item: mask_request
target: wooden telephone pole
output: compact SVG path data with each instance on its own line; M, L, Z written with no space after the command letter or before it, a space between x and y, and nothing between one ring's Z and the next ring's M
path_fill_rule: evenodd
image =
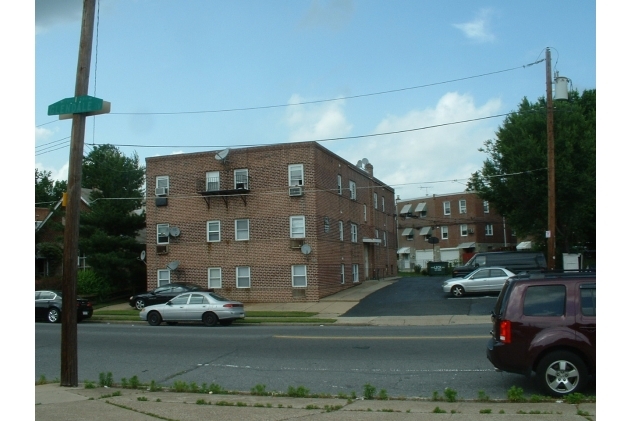
M548 219L547 262L549 270L555 270L556 264L556 250L555 246L556 242L556 237L555 228L556 224L555 203L556 199L555 190L555 161L553 113L552 83L550 48L546 48L546 97L547 119L547 155L548 177Z
M77 278L79 225L81 190L82 164L86 118L85 114L78 113L72 115L72 124L68 179L68 192L65 218L64 241L62 299L61 356L61 386L78 387L77 328L77 296L76 292ZM85 96L88 92L95 10L95 0L84 0L75 91L75 97Z

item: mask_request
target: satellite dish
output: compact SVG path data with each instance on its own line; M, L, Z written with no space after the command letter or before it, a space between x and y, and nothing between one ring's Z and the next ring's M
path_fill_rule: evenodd
M215 159L219 161L225 161L226 157L228 156L230 149L228 148L226 148L215 155Z
M167 264L167 268L170 270L176 270L179 266L179 261L175 260L177 261L173 261Z
M435 244L439 243L440 240L436 237L433 236L431 237L426 241L431 244Z
M145 260L146 256L146 251L143 250L144 251L141 251L140 258L143 262Z
M364 166L368 164L369 162L367 158L363 158L361 161L363 165Z
M180 234L181 233L179 228L177 227L171 227L169 230L169 234L173 237L178 237Z
M301 252L305 255L307 255L311 253L311 246L307 244L303 244L301 247Z
M357 167L361 168L362 166L362 160L359 160L356 165Z

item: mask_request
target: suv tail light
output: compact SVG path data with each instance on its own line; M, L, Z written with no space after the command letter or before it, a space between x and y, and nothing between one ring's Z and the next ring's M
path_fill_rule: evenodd
M511 322L507 320L501 320L499 326L499 340L503 343L510 344L512 339L511 334Z

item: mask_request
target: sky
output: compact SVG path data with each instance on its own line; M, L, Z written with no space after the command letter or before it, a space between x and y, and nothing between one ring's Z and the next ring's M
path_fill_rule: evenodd
M523 97L533 102L546 95L545 48L550 47L553 70L570 79L572 88L580 91L596 88L596 1L469 1L255 0L222 1L216 0L99 0L95 25L89 94L111 102L111 112L87 119L84 154L99 144L115 144L127 157L137 153L143 166L145 157L280 143L314 140L353 164L365 157L374 167L374 176L393 187L401 200L463 191L471 174L481 168L486 155L479 151L486 140L493 139L506 114L516 110ZM47 115L48 106L62 99L74 96L82 7L82 0L35 1L35 168L50 172L55 179L67 179L71 122Z

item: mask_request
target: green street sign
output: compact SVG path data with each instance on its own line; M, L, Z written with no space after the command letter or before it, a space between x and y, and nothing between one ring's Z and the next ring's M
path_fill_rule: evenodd
M58 115L71 114L88 113L102 110L104 103L103 99L90 96L80 96L78 97L66 98L53 104L48 106L48 115Z

